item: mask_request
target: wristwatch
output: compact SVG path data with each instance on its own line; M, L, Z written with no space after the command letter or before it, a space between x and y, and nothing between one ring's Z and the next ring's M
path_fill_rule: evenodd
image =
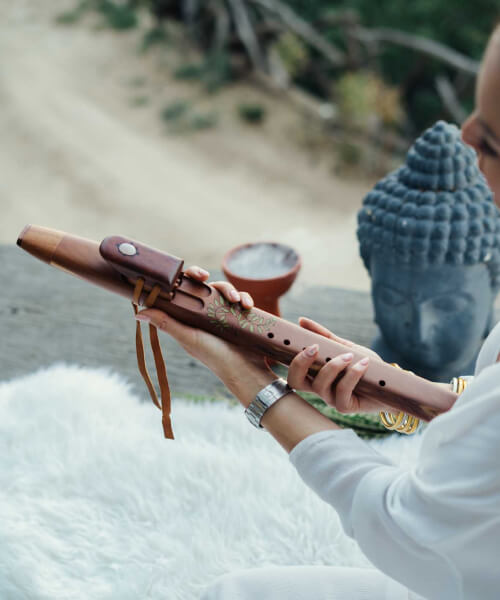
M251 424L257 428L262 429L261 421L265 413L270 407L287 394L294 391L283 378L278 378L266 386L259 392L255 398L245 410L246 415Z

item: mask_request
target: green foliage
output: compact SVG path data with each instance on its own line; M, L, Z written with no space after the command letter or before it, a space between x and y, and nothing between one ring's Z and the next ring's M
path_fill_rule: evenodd
M351 125L367 130L380 122L386 125L397 125L401 123L404 117L404 112L401 105L399 92L395 87L386 85L383 81L373 73L366 71L359 71L355 72L348 72L339 79L335 87L337 101L342 115Z
M185 115L188 111L190 107L190 103L184 100L175 100L164 108L161 114L163 120L167 122L176 121Z
M264 120L266 115L266 111L265 107L260 104L254 103L243 103L238 106L238 114L241 119L246 122L252 124L261 124Z
M288 74L293 77L301 73L306 66L309 60L309 52L307 47L298 36L289 31L280 35L274 45L275 49L278 53Z
M232 77L228 54L224 52L214 52L209 54L205 59L197 63L186 63L180 66L175 70L174 75L177 79L199 81L205 88L210 93L217 91L222 86L233 78Z
M218 120L218 116L214 111L206 113L196 113L191 116L190 123L191 129L196 130L200 130L212 128L216 126Z
M127 2L123 2L108 0L97 0L96 5L97 10L104 16L107 25L112 28L118 30L125 30L136 27L138 23L136 12L136 7L135 2L131 1Z
M206 113L195 111L192 106L191 102L184 100L175 100L165 107L161 114L162 118L167 125L170 132L175 133L184 133L212 128L217 124L218 118L216 112L208 112Z
M177 68L174 72L175 78L182 80L199 80L202 78L203 70L203 63L184 63Z
M143 53L149 49L154 46L163 44L168 41L168 36L165 28L160 25L157 25L146 32L143 36L140 48Z
M385 428L382 424L378 415L372 414L344 414L339 412L334 408L325 404L321 399L313 394L305 392L298 392L306 401L331 420L343 428L353 429L361 438L378 438L393 434L393 432Z
M141 107L146 105L150 102L148 97L144 95L139 95L141 96L136 96L134 97L130 100L130 104L135 107Z
M69 10L62 13L58 15L55 19L56 23L64 25L71 25L77 22L89 8L90 4L89 0L81 0L74 9Z
M360 145L353 142L349 140L343 140L337 145L337 150L341 166L353 167L359 165L362 159L363 155L363 151Z
M74 9L65 12L56 17L56 22L60 24L74 24L82 17L84 13L92 9L97 11L104 17L106 25L117 30L124 30L136 27L138 22L136 12L136 0L130 0L123 2L108 0L81 0Z
M480 60L494 24L500 17L500 5L497 0L456 0L452 3L447 0L419 0L415 2L399 0L338 0L334 4L334 11L355 11L359 14L361 25L370 28L393 28L440 42L472 58ZM417 130L421 130L442 116L442 108L435 91L435 76L440 72L448 72L447 68L436 60L422 56L412 50L385 43L383 52L371 67L379 69L384 80L396 85L402 89L405 107ZM318 27L324 36L338 44L343 45L345 38L337 25L328 26L326 17L332 13L332 0L285 0L297 13ZM472 80L463 92L464 105L471 105L474 86ZM449 74L453 76L454 72L450 69ZM304 84L310 83L305 79Z

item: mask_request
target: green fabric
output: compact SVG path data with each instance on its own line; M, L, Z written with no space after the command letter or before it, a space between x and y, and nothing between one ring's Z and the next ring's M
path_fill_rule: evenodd
M361 437L366 439L386 437L388 435L392 435L394 432L385 428L380 421L378 414L368 413L344 414L337 411L336 409L325 404L322 399L313 394L305 392L298 392L306 401L331 420L343 428L348 428L352 429Z

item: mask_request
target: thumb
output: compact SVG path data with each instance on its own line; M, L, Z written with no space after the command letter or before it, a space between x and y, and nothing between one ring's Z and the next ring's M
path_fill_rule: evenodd
M354 346L354 343L350 341L340 337L334 334L329 330L320 324L308 318L304 317L299 317L299 325L304 328L308 330L319 334L347 346Z
M178 321L164 312L158 309L150 308L151 309L146 309L138 313L135 318L139 321L149 323L159 329L169 334L181 343L186 343L192 340L192 336L194 329Z

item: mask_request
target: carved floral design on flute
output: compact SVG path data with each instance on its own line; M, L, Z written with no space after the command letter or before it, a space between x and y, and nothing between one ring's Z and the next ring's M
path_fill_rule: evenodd
M258 315L249 310L243 310L240 305L229 304L222 296L208 305L207 313L211 323L222 329L229 328L228 318L231 314L242 329L247 329L251 332L265 333L271 329L276 324L277 320L271 317L267 318Z

